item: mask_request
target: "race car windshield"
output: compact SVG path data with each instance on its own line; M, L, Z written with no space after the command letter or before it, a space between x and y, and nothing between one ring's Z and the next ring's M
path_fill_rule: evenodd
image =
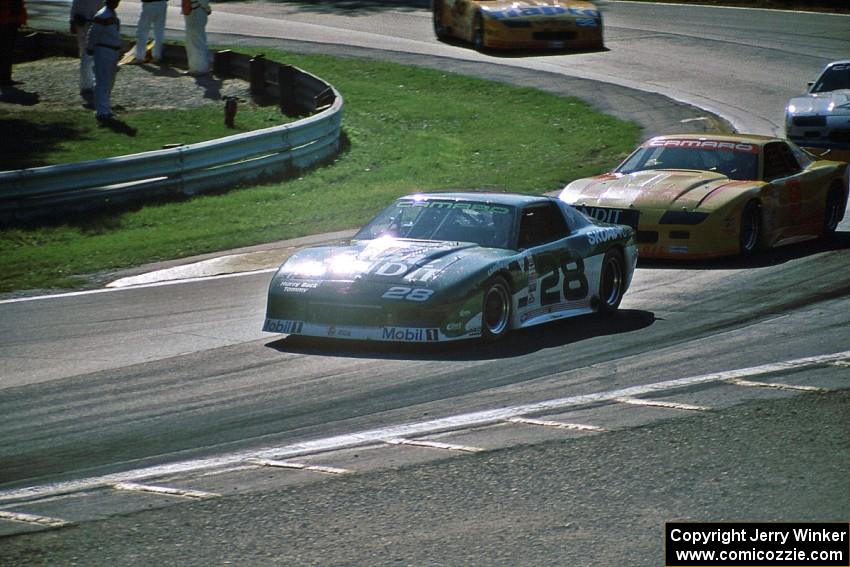
M818 79L811 89L812 93L828 92L845 89L850 89L850 65L835 65L824 71L824 72Z
M614 172L624 174L647 170L666 169L708 171L720 173L733 180L757 180L757 153L710 149L678 147L651 146L640 148L629 157Z
M354 236L354 240L369 240L385 236L423 240L470 242L486 247L509 248L511 243L515 216L513 207L483 203L431 200L402 199L392 204L365 226Z

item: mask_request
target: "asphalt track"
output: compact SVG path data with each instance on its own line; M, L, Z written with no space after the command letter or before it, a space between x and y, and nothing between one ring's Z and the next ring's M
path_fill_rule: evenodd
M56 562L80 553L91 564L142 563L139 548L97 533L100 528L130 530L150 554L198 564L213 557L283 564L445 564L551 564L596 549L587 564L609 564L642 549L633 564L658 564L658 541L648 533L668 519L847 519L848 421L846 410L848 374L843 358L767 374L767 381L829 389L830 393L801 397L788 390L722 384L661 391L665 399L712 408L709 417L664 422L672 408L628 409L605 403L551 410L546 419L602 425L611 433L576 439L584 434L492 423L445 433L433 429L426 437L455 447L501 450L410 468L440 449L352 445L327 453L297 452L298 447L375 430L386 437L398 427L607 392L652 392L652 385L742 368L751 371L779 362L847 352L850 224L846 219L834 241L805 243L766 253L754 259L680 265L642 262L619 316L611 323L588 317L517 333L499 346L460 345L439 350L284 340L259 332L268 273L0 303L0 350L4 371L0 401L0 509L81 523L81 527L4 541L0 558L36 558L42 549ZM235 41L334 52L320 41L346 42L350 55L379 56L373 46L393 51L383 56L494 76L501 81L536 76L542 89L576 89L587 98L586 79L611 79L624 89L647 85L685 102L682 119L700 118L692 107L714 109L738 128L770 132L781 122L781 106L825 61L847 55L850 17L611 4L605 53L527 57L493 57L432 41L426 12L369 8L354 16L273 4L249 5L265 10L259 20L243 4L217 6L210 29L223 12L237 11L227 29L243 21L266 39L230 38ZM249 493L253 496L226 498L88 526L87 521L165 504L167 496L132 502L102 491L117 480L165 484L215 493ZM260 455L270 455L368 473L341 481L284 480L253 463L212 476L201 464L226 455ZM181 556L172 546L189 538L216 538L233 540L230 556L212 545ZM666 114L650 96L641 122L649 133ZM0 518L0 534L39 529L38 524ZM381 507L376 526L364 521L364 498ZM626 499L653 489L677 494L669 499ZM523 535L542 544L517 561ZM135 474L176 464L186 466L167 475ZM525 496L522 506L502 492L512 486ZM701 507L685 507L686 494L694 487ZM528 520L535 509L555 523L540 525ZM281 532L274 522L299 522L302 528ZM169 538L157 529L192 523ZM674 464L676 454L692 466L690 476ZM41 501L18 496L28 489L43 491ZM630 90L619 90L627 100L641 102ZM509 520L511 508L527 522ZM256 523L244 518L247 509L255 511ZM707 450L671 451L674 445ZM668 463L655 472L646 462ZM61 499L62 486L78 488ZM659 480L671 469L670 486ZM640 529L625 530L630 517ZM794 489L803 496L783 501Z

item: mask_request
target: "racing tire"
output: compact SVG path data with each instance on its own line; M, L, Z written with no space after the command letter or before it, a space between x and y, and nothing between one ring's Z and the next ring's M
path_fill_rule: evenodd
M508 283L503 277L497 276L488 282L484 289L482 308L482 339L487 342L494 342L505 336L510 329L512 297Z
M481 13L477 13L474 19L472 41L474 48L478 51L485 51L486 47L484 41L484 25Z
M741 215L739 237L739 251L742 256L749 256L753 254L758 250L761 237L762 219L760 206L757 201L750 201L745 206Z
M824 220L824 229L823 236L828 237L834 234L840 222L844 215L845 209L844 195L840 187L834 185L828 192L825 205Z
M616 312L624 296L626 285L626 277L625 262L623 254L619 249L613 248L608 250L603 258L600 272L598 313L605 315L610 315Z
M443 7L443 0L436 0L433 2L432 15L434 32L438 40L444 41L448 37L449 31L447 27L442 23Z

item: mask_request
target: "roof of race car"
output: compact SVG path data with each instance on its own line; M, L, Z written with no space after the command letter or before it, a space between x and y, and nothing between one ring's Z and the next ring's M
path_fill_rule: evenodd
M783 139L775 137L753 134L704 134L672 134L656 136L643 143L647 143L653 140L693 140L741 143L751 144L760 146L770 142L779 141Z
M404 199L425 200L435 200L466 201L517 207L522 207L530 204L546 202L554 200L552 197L514 193L476 192L448 192L444 193L426 193L412 194L400 198Z

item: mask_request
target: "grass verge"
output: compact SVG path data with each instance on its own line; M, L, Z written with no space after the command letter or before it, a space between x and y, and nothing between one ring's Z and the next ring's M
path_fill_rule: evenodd
M614 165L633 148L639 136L639 127L596 112L577 99L437 71L371 61L267 52L267 57L299 66L334 84L345 97L344 131L350 145L334 162L301 177L175 203L168 203L52 227L11 228L0 231L0 292L25 289L78 287L87 284L86 274L162 260L358 226L398 195L417 191L476 188L538 193L554 190L573 178L596 174ZM159 118L174 121L172 113Z

